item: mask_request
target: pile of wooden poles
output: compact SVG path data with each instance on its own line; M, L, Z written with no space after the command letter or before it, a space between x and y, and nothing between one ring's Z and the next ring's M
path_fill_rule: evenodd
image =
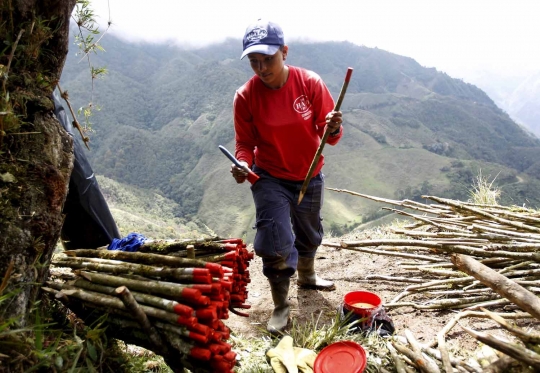
M48 281L43 289L52 294L77 314L108 314L107 321L123 332L128 341L143 340L155 352L164 356L169 365L188 368L195 372L231 372L236 363L236 355L226 341L231 333L222 320L229 317L229 310L243 316L248 316L234 308L250 308L245 303L247 296L246 286L250 281L248 267L253 256L241 239L223 239L215 238L196 240L155 241L146 240L136 252L116 251L104 249L92 250L84 249L67 251L51 263L57 267L70 267L73 273L59 274L54 268L51 272L56 280Z
M539 371L540 367L540 356L537 352L540 346L540 333L528 331L508 322L507 319L517 319L530 318L531 314L520 312L495 313L481 307L481 311L468 310L456 314L437 335L435 339L426 343L420 343L409 329L404 330L404 336L396 335L391 341L387 342L387 347L393 360L397 373L408 373L418 371L427 373L454 372L490 373L527 372L531 371L528 367L532 367L532 371ZM446 347L446 336L462 318L490 318L506 330L519 339L521 343L513 342L506 338L502 338L485 332L480 332L461 325L460 327L480 342L501 352L505 355L497 359L485 360L482 365L476 360L450 355Z
M465 310L457 315L426 348L439 345L438 352L446 372L454 372L444 345L444 337L461 317L489 317L500 323L506 319L533 318L540 320L540 260L540 215L538 211L520 207L509 207L497 205L482 205L431 196L421 197L436 203L426 204L408 200L396 201L339 189L327 188L334 191L347 193L395 206L386 209L409 218L413 222L401 228L393 228L396 239L343 240L337 243L325 240L324 245L366 253L403 258L397 265L411 275L405 276L388 276L376 275L366 276L366 279L409 284L393 299L384 305L387 309L402 307L412 307L417 309L440 310L444 309ZM540 355L525 346L511 347L511 356L528 365L540 370ZM489 313L487 309L503 306L507 309L518 308L528 312ZM487 344L484 334L469 329L468 333ZM503 351L500 342L489 345L507 354L509 350ZM460 369L475 372L473 368L458 364ZM529 334L529 339L538 343L537 336ZM471 311L481 307L486 311L480 312ZM407 297L412 299L408 301L402 301ZM427 372L437 371L421 369Z

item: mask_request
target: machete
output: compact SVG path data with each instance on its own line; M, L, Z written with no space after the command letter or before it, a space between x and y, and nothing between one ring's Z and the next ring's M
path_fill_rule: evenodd
M252 184L253 184L258 181L259 177L259 176L254 173L246 166L238 161L226 148L219 144L219 148L227 158L233 162L237 167L241 168L248 173L247 178L248 181Z

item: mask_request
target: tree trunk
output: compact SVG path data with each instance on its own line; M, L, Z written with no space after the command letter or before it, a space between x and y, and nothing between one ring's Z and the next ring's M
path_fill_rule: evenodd
M13 0L0 2L0 34L8 46L0 57L1 82L0 103L0 275L3 280L0 286L0 295L12 294L9 299L0 303L0 321L15 318L21 327L30 323L29 312L38 295L38 291L48 274L49 262L58 240L63 220L62 209L66 196L73 163L73 141L53 114L52 92L61 75L68 49L69 22L76 0Z

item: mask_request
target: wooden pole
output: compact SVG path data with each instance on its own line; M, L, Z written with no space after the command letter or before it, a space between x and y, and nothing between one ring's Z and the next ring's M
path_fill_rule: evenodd
M394 348L391 343L387 342L387 347L394 362L395 368L397 373L406 373L405 366L404 362L401 359Z
M540 371L540 355L519 345L505 341L504 341L497 337L483 332L478 332L461 325L462 329L474 337L479 341L508 355L533 367L536 371Z
M469 274L499 294L517 305L524 310L530 313L531 315L540 320L540 298L515 282L500 274L474 259L468 256L460 254L453 254L452 261L460 270Z
M330 131L326 127L323 137L313 160L303 183L299 196L298 201L298 205L300 204L305 194L310 181L314 170L317 165L325 144L329 135ZM339 111L344 97L354 68L349 67L346 74L344 82L342 86L338 100L334 108L334 111Z
M117 288L116 288L115 292L118 296L126 308L131 314L134 319L140 324L143 329L148 335L149 339L156 349L161 352L162 355L168 353L168 349L164 344L160 336L150 322L147 317L144 311L139 305L127 287L122 286Z
M421 352L419 353L412 350L408 348L404 345L396 341L392 341L394 348L407 357L408 357L419 370L424 373L440 373L440 371L436 365L432 367L432 364L428 363L424 357Z
M540 334L533 332L527 332L521 328L517 326L513 325L507 321L502 317L493 312L489 311L484 308L480 308L484 312L492 319L504 328L516 336L520 339L526 344L536 344L536 345L540 344Z

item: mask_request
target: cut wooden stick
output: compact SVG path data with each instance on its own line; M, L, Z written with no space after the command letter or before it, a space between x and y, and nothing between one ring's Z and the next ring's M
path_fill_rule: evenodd
M415 293L405 290L403 291L397 295L389 302L387 303L396 303L400 300L404 298L409 295L413 294Z
M175 313L181 316L187 317L191 316L193 312L193 308L171 300L165 299L164 298L148 294L137 292L130 292L137 302L152 306L171 312ZM70 286L84 289L112 296L116 296L115 287L96 284L82 279L78 279L76 280L62 285L64 287ZM47 285L55 288L60 286L58 282L46 281Z
M208 297L202 295L202 293L198 290L185 285L181 285L174 283L159 281L137 280L114 276L83 271L77 271L76 273L85 279L92 282L108 286L122 286L124 285L138 291L169 297L173 299L181 299L197 305L209 305L210 302Z
M448 321L444 328L438 333L445 336L453 329L460 319L468 317L487 318L489 317L485 312L467 310L458 313ZM531 314L520 312L518 313L497 313L495 314L506 319L513 319L532 318ZM439 340L434 339L426 345L432 347L437 345Z
M413 363L421 372L428 373L440 373L439 369L435 364L435 367L428 363L422 353L418 353L408 348L404 345L396 341L392 341L392 344L395 348L398 351L402 354L408 357Z
M387 342L387 347L390 353L391 357L394 362L394 366L396 370L396 373L406 373L405 366L405 365L403 361L399 356L394 348L391 343Z
M507 266L499 271L500 274L506 273L514 269L520 268L526 266L533 263L534 262L527 261L529 262L519 262L516 264ZM481 283L477 280L471 284L463 288L465 289L462 290L467 290Z
M412 333L409 329L405 329L404 332L405 338L406 338L409 345L411 346L412 350L413 351L419 354L423 353L420 345Z
M525 253L506 251L500 251L494 252L468 246L462 245L443 245L437 250L441 250L450 253L456 253L482 257L490 257L497 258L501 257L517 259L530 260L540 262L540 253Z
M489 365L483 369L482 373L506 373L512 371L513 368L517 368L521 366L519 362L510 356L504 355L494 362Z
M507 229L500 229L486 226L479 224L471 224L470 230L474 232L489 232L509 236L527 239L532 239L536 241L540 240L540 235L532 233L520 232Z
M370 249L366 247L343 247L343 249L360 252L363 252L383 255L415 259L424 260L432 262L443 262L447 259L439 258L434 256L430 256L413 254L397 252L383 251L385 250Z
M418 271L433 275L444 277L457 277L461 278L466 277L466 276L467 275L462 272L456 271L450 271L431 268L426 268L420 267L419 266Z
M84 269L93 271L104 272L112 274L132 274L146 277L150 277L173 280L190 283L206 283L208 284L212 282L210 271L205 268L178 268L162 267L133 263L129 263L121 261L97 258L76 258L63 258L56 261L57 264L69 267L75 269Z
M450 360L450 356L447 348L446 347L445 335L439 332L437 336L438 344L438 348L440 352L441 360L443 368L446 373L453 373L453 370L452 365Z
M57 292L59 289L59 296L65 295L69 297L74 297L97 306L106 307L125 311L127 309L121 300L115 297L71 287L72 288L63 288L55 289ZM152 307L140 305L140 306L147 315L173 324L174 325L178 324L183 325L187 324L192 325L197 322L197 318L182 318L176 314ZM54 290L50 288L43 288L46 289Z
M464 371L474 373L484 373L480 368L477 368L469 364L465 361L461 359L453 357L450 357L449 360L452 366L459 370L459 368L464 369ZM442 361L441 351L427 346L422 344L422 350L437 359Z
M540 334L533 332L526 332L521 328L517 327L519 326L512 325L502 317L493 312L489 311L484 308L480 309L489 316L489 317L511 333L515 335L525 343L528 344L540 344Z
M124 286L116 288L115 292L118 296L126 308L131 314L134 319L140 324L142 328L148 335L149 340L153 344L155 348L163 354L168 354L168 350L161 338L149 321L144 311L138 304L134 297L130 293L128 288Z
M298 205L300 204L306 192L314 171L318 163L323 150L330 133L327 126L321 140L319 146L313 159L304 181L301 188L299 195L298 201ZM353 68L349 67L347 70L345 78L337 101L334 108L334 111L339 111L345 95L351 76L352 76Z
M368 247L391 246L413 246L426 247L430 246L430 242L434 248L438 248L440 246L437 242L433 241L425 241L409 239L365 239L367 240L340 241L341 248L348 248L352 247L356 248L361 247Z
M428 304L419 304L412 302L386 303L384 306L388 308L396 308L408 306L417 309L457 309L470 307L474 305L483 305L487 301L495 300L493 298L499 298L499 296L495 294L496 295L491 295L475 297L465 298L445 299L441 299L432 301Z
M388 199L369 195L355 192L344 189L340 189L327 187L324 189L331 190L337 192L350 194L355 196L359 196L368 199L375 201L389 204L399 206L403 206L404 201L394 200Z
M414 278L400 277L389 276L375 275L369 275L364 278L369 279L383 280L392 282L396 282L417 283L422 283L426 280Z
M506 354L533 367L536 371L540 371L540 355L519 345L511 343L489 334L475 331L461 325L461 328L481 342Z
M442 231L451 231L465 233L470 233L462 228L464 227L459 228L453 224L449 221L445 220L445 224L440 224L434 221L434 219L423 216L408 213L404 211L393 209L383 207L382 209L393 211L397 214L407 216L415 219L427 224L438 228Z
M435 286L442 285L450 285L465 284L473 281L475 277L466 277L449 279L445 280L434 280L423 284L413 285L408 286L406 290L411 291L416 291L431 288Z
M70 257L90 257L125 261L135 263L154 265L164 265L170 267L185 268L183 267L202 268L215 268L217 264L211 264L205 261L199 259L181 258L173 256L156 254L150 253L130 252L115 250L100 250L81 249L77 250L64 251L64 254Z
M452 261L458 268L474 277L499 294L517 305L524 310L528 312L536 318L540 320L540 299L533 293L504 276L491 269L473 258L459 254L452 255Z
M473 213L484 218L487 218L496 222L530 232L540 233L540 228L535 227L511 220L505 219L477 208L465 205L461 202L437 197L433 196L422 196L422 198L432 199L440 203L447 204L458 209Z

